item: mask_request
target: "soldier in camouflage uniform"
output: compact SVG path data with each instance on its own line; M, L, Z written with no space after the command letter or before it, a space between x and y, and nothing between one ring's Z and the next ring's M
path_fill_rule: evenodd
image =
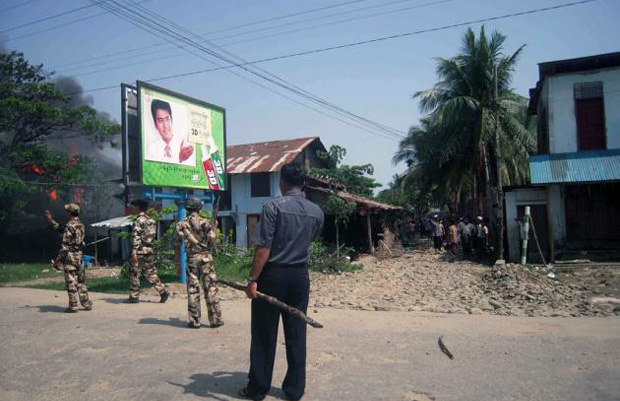
M208 316L211 327L219 327L224 324L221 318L221 313L218 296L217 279L213 259L209 246L215 242L216 234L208 219L200 216L199 212L203 206L200 199L192 197L187 200L186 205L189 215L184 219L178 222L175 228L174 237L177 247L183 240L186 246L188 259L187 268L187 284L189 324L189 328L200 328L201 307L200 296L200 281L203 280Z
M170 295L159 278L157 274L153 252L153 242L155 241L157 229L155 221L145 213L148 208L148 202L145 200L134 200L131 204L137 208L133 210L139 213L132 226L132 237L133 249L130 267L130 293L129 298L125 303L138 303L140 291L140 273L154 287L159 294L161 303L165 303Z
M85 273L82 261L82 248L84 244L85 230L84 226L79 218L79 205L70 203L65 205L68 221L64 226L54 220L51 213L46 209L45 215L55 231L62 232L63 237L61 247L57 257L54 261L55 265L64 271L65 283L69 298L69 306L65 312L74 313L78 311L78 300L85 310L92 310L93 302L89 298L87 288L85 282Z

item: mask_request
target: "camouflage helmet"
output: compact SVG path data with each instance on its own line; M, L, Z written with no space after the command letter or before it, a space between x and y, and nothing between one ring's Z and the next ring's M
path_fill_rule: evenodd
M202 208L203 204L202 200L200 198L196 197L189 197L186 201L185 205L187 209L192 210L199 210Z
M80 206L77 204L73 203L69 203L64 205L65 210L70 213L74 214L78 214L80 210Z

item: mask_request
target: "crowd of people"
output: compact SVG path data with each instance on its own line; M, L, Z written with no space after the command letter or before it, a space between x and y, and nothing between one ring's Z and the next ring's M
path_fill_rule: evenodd
M471 220L466 216L458 218L450 216L446 217L440 217L437 213L431 218L427 219L424 223L424 228L429 237L432 238L433 246L436 251L440 251L444 249L455 257L460 255L464 258L482 261L487 259L490 251L489 224L489 218L478 216Z

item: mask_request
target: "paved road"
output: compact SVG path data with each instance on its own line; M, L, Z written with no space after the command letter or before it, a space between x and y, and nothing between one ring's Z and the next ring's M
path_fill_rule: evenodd
M309 329L308 384L305 400L465 401L533 400L550 401L620 400L620 318L521 318L478 315L474 316L420 313L352 311L321 309L311 315L324 324L324 329ZM249 349L249 304L242 301L227 301L222 304L226 325L218 329L191 330L186 328L186 300L174 299L163 305L152 297L137 305L122 304L123 296L93 294L95 309L90 312L63 314L67 295L62 292L0 287L0 400L235 400L237 390L245 384ZM286 364L283 344L278 351L273 388L268 400L284 399L280 386ZM450 360L438 349L437 338L441 334L456 359Z

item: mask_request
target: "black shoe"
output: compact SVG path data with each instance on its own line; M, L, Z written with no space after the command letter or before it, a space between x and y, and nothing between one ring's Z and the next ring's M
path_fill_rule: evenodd
M93 305L92 301L89 305L85 306L84 305L84 310L89 311L93 309Z
M303 393L300 397L296 398L291 397L287 395L286 396L288 400L293 401L298 401L302 399L303 397Z
M77 313L78 311L77 307L69 307L65 309L65 313Z
M188 328L197 329L201 328L201 324L200 323L196 323L190 322L188 324Z
M224 322L222 321L218 321L220 322L217 322L213 324L211 324L211 328L216 328L220 327L224 325Z
M240 390L239 389L238 395L242 397L256 401L260 401L264 399L265 399L266 395L253 394L249 392L249 390L245 387Z
M131 304L135 304L139 303L139 299L137 298L129 298L127 299L126 300L122 302L124 303Z
M166 291L161 294L160 304L161 303L165 303L168 299L170 295L170 292Z

